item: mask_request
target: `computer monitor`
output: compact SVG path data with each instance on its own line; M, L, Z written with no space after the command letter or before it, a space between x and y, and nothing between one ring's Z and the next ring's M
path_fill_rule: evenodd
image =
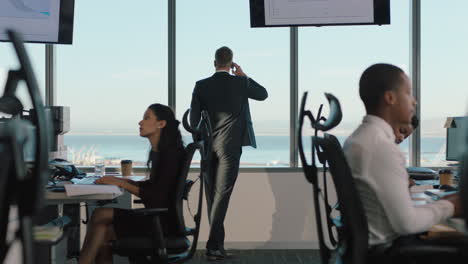
M11 41L6 31L8 29L13 29L22 34L24 42L43 43L72 44L73 36L74 8L74 0L6 0L0 2L0 41Z
M325 1L309 0L250 0L250 15L251 27L311 26L351 25L364 25L375 24L377 25L390 24L390 0L356 0L352 1L346 0L329 0Z
M466 136L466 132L468 127L468 115L463 117L453 117L451 123L447 128L446 145L446 161L459 161L461 156L467 148Z

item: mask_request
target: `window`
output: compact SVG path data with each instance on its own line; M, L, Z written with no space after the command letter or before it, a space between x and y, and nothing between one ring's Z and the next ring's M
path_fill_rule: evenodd
M421 166L442 166L449 163L445 160L446 142L446 130L444 126L447 117L462 116L467 116L468 90L468 85L466 61L468 61L468 54L466 50L468 43L465 11L468 6L467 1L453 0L448 5L437 1L425 1L421 6L421 78Z
M71 131L64 136L64 142L68 147L68 159L76 164L83 165L93 164L96 158L106 159L106 165L118 165L121 159L132 159L135 165L145 165L150 145L146 139L139 137L138 124L148 106L153 103L167 104L167 1L154 1L148 0L140 1L136 4L121 0L119 1L103 0L101 1L76 1L75 6L75 16L73 45L62 45L57 47L57 97L58 105L69 106L71 117Z
M303 27L299 29L299 103L304 91L309 91L306 109L311 110L316 116L320 103L324 105L324 117L328 116L328 103L323 92L331 93L339 99L343 113L343 121L331 131L342 143L361 122L365 112L364 106L359 96L359 79L363 71L372 64L384 62L396 65L409 74L409 3L405 1L391 1L391 8L392 16L390 25L319 27ZM304 139L304 147L310 149L310 137L305 137L312 134L311 128L303 131ZM400 146L407 157L409 149L407 139Z
M229 46L234 51L234 61L238 63L248 75L264 86L268 90L269 96L266 101L258 101L250 100L250 107L255 130L258 148L244 147L241 159L241 167L285 166L289 166L289 117L290 113L289 56L289 28L250 28L249 7L248 0L240 3L224 0L206 0L204 1L178 1L176 10L177 14L176 45L177 58L176 67L176 82L177 114L180 119L185 111L189 108L193 89L196 81L211 76L215 71L213 64L215 50L222 46ZM186 142L191 140L186 136Z
M26 49L34 72L43 101L44 104L45 102L45 44L25 44ZM20 65L15 52L11 43L0 43L0 96L3 95L5 84L9 70L14 70L18 69ZM25 110L31 109L32 105L29 94L25 82L20 82L17 88L17 94L22 103Z

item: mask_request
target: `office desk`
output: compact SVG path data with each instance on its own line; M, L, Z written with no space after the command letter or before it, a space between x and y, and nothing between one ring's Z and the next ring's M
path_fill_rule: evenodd
M468 235L468 230L465 223L464 219L456 217L455 218L451 218L447 220L447 221L442 224L444 224L455 229L459 232L464 233Z
M455 217L447 220L440 224L446 225L455 229L459 232L463 233L468 234L468 230L466 226L465 221L461 218ZM413 203L416 205L423 205L429 203L434 200L423 192L425 191L421 189L416 191L411 191L411 198L413 199Z
M83 204L94 204L101 201L112 202L121 196L121 194L99 194L76 196L69 197L65 192L54 192L45 190L46 207L42 209L40 214L35 217L34 222L35 225L44 225L59 217L66 216L70 218L71 222L65 227L66 233L66 237L51 247L51 246L45 244L35 243L35 245L38 263L47 263L52 264L57 263L65 263L69 257L78 255L81 247L81 233L85 232L81 221L86 218Z
M45 195L47 205L73 204L75 204L99 201L109 201L113 200L122 195L123 194L108 194L110 193L102 194L83 195L75 196L67 196L66 192L55 192L46 190ZM143 181L147 176L127 176L113 175L113 176L121 178L129 179L135 181Z
M49 216L49 219L51 215L61 216L66 215L73 219L68 228L69 231L68 246L67 252L74 256L79 253L86 229L86 223L84 223L80 220L90 220L86 218L91 216L94 210L99 207L115 207L127 209L132 209L132 195L124 190L122 194L105 193L107 194L93 194L74 196L69 197L65 192L58 192L46 191L45 194L46 202L51 211L45 214ZM120 177L136 181L141 181L145 179L145 176L120 176ZM124 263L128 263L127 259L115 255L114 260L114 264ZM81 205L86 204L86 207Z
M46 191L45 195L47 207L43 211L41 216L36 219L35 224L42 225L58 217L67 216L71 219L71 223L66 228L68 237L58 245L58 250L48 251L43 248L38 249L39 254L38 259L42 259L45 264L47 258L49 263L62 263L69 257L78 255L79 253L86 229L86 224L82 223L82 220L88 220L87 217L91 215L94 208L103 206L104 204L118 207L129 208L131 205L131 195L126 192L119 194L110 194L112 193L74 196L69 197L65 192L58 192ZM86 207L82 205L87 205Z
M103 201L112 200L120 196L121 196L121 194L117 195L118 194L96 194L90 195L74 196L70 197L64 192L56 192L46 191L45 196L47 205L73 204L86 203L86 202Z

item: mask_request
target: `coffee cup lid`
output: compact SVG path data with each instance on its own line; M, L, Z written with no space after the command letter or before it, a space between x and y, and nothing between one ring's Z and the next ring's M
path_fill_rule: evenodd
M132 163L132 160L121 160L121 164L125 164Z
M446 174L451 173L453 172L449 169L440 169L439 172L439 174Z

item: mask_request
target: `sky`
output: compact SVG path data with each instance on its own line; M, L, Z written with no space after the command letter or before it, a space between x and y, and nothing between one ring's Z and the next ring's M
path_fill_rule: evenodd
M167 0L139 0L136 5L124 0L75 1L74 45L57 45L57 104L71 107L71 133L137 134L137 124L147 106L155 102L167 104ZM207 0L199 1L177 0L176 78L177 114L179 118L189 106L193 88L196 81L210 76L214 72L213 59L215 50L225 44L234 50L234 61L241 65L246 73L268 89L270 97L264 102L251 102L251 108L257 134L289 134L289 28L250 28L248 1ZM363 70L373 63L385 62L397 65L409 72L409 0L392 0L391 5L391 25L377 26L315 27L303 27L299 29L299 95L309 90L308 108L314 111L321 102L327 104L322 92L332 92L341 102L345 118L336 132L345 135L358 125L364 114L364 109L358 95L358 79ZM422 4L422 49L421 104L423 136L444 136L443 122L447 116L466 115L468 99L468 69L465 64L468 60L468 37L464 12L468 7L468 2L461 0L451 0L449 5L443 1L425 0ZM45 87L44 69L45 61L44 44L28 44L27 48L32 58L40 86ZM0 83L4 83L6 70L18 64L8 43L0 43Z

